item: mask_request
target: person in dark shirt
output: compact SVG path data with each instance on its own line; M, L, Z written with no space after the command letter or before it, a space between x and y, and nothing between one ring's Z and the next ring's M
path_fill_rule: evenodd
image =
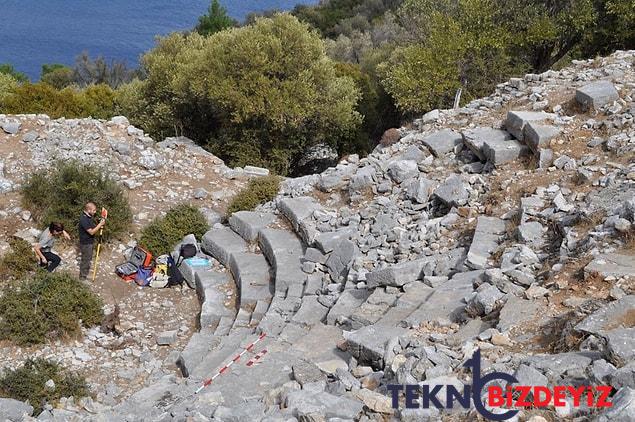
M79 274L80 280L87 280L93 255L94 241L95 235L105 226L105 219L101 218L97 225L94 221L94 217L97 211L95 203L89 202L85 206L79 222L79 238L80 260L80 272Z

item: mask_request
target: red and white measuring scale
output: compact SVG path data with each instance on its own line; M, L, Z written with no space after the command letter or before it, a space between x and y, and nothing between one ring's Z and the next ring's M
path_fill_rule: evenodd
M216 378L226 371L246 353L252 350L255 345L266 337L266 333L262 333L255 341L250 344L245 348L238 354L228 363L218 370L218 372L208 379L204 381L202 385L194 393L197 394L212 383ZM266 355L266 350L264 350L255 355L253 359L259 360L265 353ZM249 364L249 361L247 365L252 367L253 363ZM257 358L255 358L259 355L262 355Z

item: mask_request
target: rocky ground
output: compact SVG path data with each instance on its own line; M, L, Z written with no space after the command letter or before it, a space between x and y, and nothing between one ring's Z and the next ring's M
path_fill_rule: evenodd
M171 183L176 196L183 201L199 195L215 226L198 243L201 257L209 257L214 266L184 268L190 284L196 287L200 316L192 293L129 289L131 304L171 302L183 320L166 322L158 328L182 330L175 354L162 358L148 345L150 362L131 352L127 362L138 362L146 373L144 389L132 388L118 399L104 392L93 402L70 400L39 418L102 420L475 420L482 417L472 408L445 412L429 409L391 409L388 384L470 385L472 375L461 366L480 348L483 373L495 370L515 375L521 385L611 385L613 405L608 411L573 405L522 410L515 420L633 420L635 416L635 190L635 51L574 63L569 68L513 79L498 86L495 93L457 110L435 110L399 130L399 142L382 144L365 159L352 155L321 174L286 180L278 198L254 212L237 213L224 225L213 211L222 211L223 194L238 186L245 171L233 171L191 145L184 151L166 149L170 141L155 144L119 119L113 122L49 122L44 118L8 116L3 124L22 121L17 133L0 139L6 190L30 169L22 153L41 166L65 145L68 154L88 155L96 143L111 156L118 175L142 207L134 211L152 216L166 208L156 193L156 182ZM95 135L48 142L24 138L38 125L44 128L92 126ZM17 195L8 192L4 211L13 228L28 226L28 216L17 209ZM131 311L140 335L154 327L141 306ZM234 363L197 396L193 391L230 361ZM240 359L231 358L260 337L262 342ZM261 350L267 350L256 365L245 364ZM99 344L99 332L91 332L85 341ZM228 282L238 287L235 299L227 290ZM120 145L122 139L135 140L129 150ZM108 286L108 273L103 273L99 285ZM101 368L114 360L95 360ZM15 412L22 412L21 404L11 403ZM81 359L69 355L71 367ZM126 244L111 248L123 252Z
M91 119L69 120L30 115L26 116L0 116L4 129L0 134L0 255L8 250L7 238L16 235L33 242L40 228L32 219L28 210L21 209L19 187L29 174L56 161L73 159L99 166L125 186L134 215L133 227L129 239L105 245L101 252L99 270L93 288L107 304L105 311L110 313L116 304L120 307L121 329L124 335L102 334L96 329L88 330L80 340L54 342L42 347L21 348L7 343L1 344L0 367L16 367L29 357L43 357L53 359L68 367L85 373L98 399L111 404L128 396L143 386L148 377L174 370L174 353L185 344L196 328L196 315L200 307L192 289L145 289L124 283L113 274L114 267L125 261L125 252L133 245L137 234L144 225L178 202L189 202L202 208L211 224L220 221L220 215L227 201L246 181L241 172L228 169L218 158L182 139L174 138L158 144L130 125L125 118L116 118L108 123ZM75 242L58 242L56 249L63 260L60 269L78 273L78 260ZM173 330L178 333L177 342L166 346L157 346L157 334ZM76 229L69 228L70 235L77 239Z

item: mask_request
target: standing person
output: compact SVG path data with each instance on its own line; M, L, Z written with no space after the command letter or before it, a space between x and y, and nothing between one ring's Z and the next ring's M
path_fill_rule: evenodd
M95 236L105 224L105 219L101 218L99 223L95 224L94 217L97 211L96 205L89 201L85 206L79 222L79 237L80 259L80 272L79 274L80 280L87 280L90 269L93 254L94 240Z
M52 222L47 229L43 230L39 237L38 242L34 244L34 249L39 261L39 266L46 268L48 272L53 272L58 267L61 262L61 258L56 254L52 252L56 237L63 236L65 239L70 240L69 234L65 231L62 223L56 222Z

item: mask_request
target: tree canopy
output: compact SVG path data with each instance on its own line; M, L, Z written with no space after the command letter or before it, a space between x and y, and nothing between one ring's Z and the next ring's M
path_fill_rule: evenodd
M173 34L161 40L156 48L143 57L143 66L147 76L139 90L143 103L136 110L143 110L145 127L160 136L179 133L207 143L212 151L236 165L253 164L267 165L283 174L287 173L294 157L310 145L325 142L335 146L360 124L361 118L355 109L360 93L351 77L337 74L334 62L326 56L323 43L318 34L289 14L278 14L270 18L259 18L251 25L222 31L207 37L197 34Z
M212 0L212 1L208 9L208 13L199 17L199 21L196 27L197 32L202 35L210 35L231 27L237 26L237 22L227 14L227 10L220 4L219 0Z

